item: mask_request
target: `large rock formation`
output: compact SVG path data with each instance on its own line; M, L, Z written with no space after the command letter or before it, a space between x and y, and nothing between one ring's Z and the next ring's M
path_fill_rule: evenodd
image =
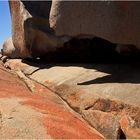
M12 20L12 38L15 49L14 53L15 55L15 50L18 55L17 56L13 55L13 51L12 53L10 48L8 53L4 51L7 49L3 49L3 53L5 55L9 54L9 57L13 58L14 57L19 57L23 58L32 57L36 57L43 56L46 52L55 50L58 47L62 47L64 43L65 38L58 38L54 36L53 31L49 26L49 16L51 5L51 1L45 1L47 2L39 1L23 1L17 0L19 1L9 1L10 8Z
M31 90L33 86L27 82L27 77L31 80L36 81L47 88L56 93L65 101L77 112L93 127L99 131L107 139L140 139L140 92L140 77L139 70L140 72L140 67L139 63L131 64L97 64L63 64L51 64L43 63L39 60L33 61L24 61L20 59L16 59L14 60L10 60L5 63L5 67L17 71L21 71L27 76L25 79L24 80ZM62 112L60 112L55 114L53 109L53 121L55 116L61 116ZM20 72L20 76L23 80L23 77ZM58 103L58 100L52 100ZM49 96L46 95L48 100ZM70 121L66 124L69 125Z
M140 43L139 39L140 33L140 2L119 2L97 1L99 2L91 1L59 1L55 0L49 1L19 1L9 1L12 19L12 38L15 49L17 51L18 57L24 58L31 57L37 57L46 56L46 52L54 51L58 48L65 47L64 43L68 41L72 36L72 38L83 37L90 38L95 36L102 38L111 42L119 44L117 48L117 52L129 52L135 49L135 45L140 50ZM11 54L10 57L13 57L11 52L7 54ZM5 54L5 52L2 53Z
M84 35L88 35L100 37L104 39L108 40L114 43L123 44L136 45L140 50L140 37L139 39L140 33L140 3L138 2L117 2L103 1L99 1L95 2L91 1L86 2L86 1L80 2L82 1L68 1L70 2L64 1L65 0L59 1L53 0L50 15L50 24L53 29L54 29L56 34L59 35L69 35L74 37Z

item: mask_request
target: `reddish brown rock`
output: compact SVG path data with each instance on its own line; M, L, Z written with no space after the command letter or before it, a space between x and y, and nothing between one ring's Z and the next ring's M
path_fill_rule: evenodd
M138 83L140 78L139 73L140 70L139 65L126 65L116 64L110 65L107 64L103 65L99 64L87 65L80 65L79 67L75 66L69 66L47 65L49 64L43 65L43 69L35 69L39 67L33 67L34 63L32 66L23 64L20 60L10 60L5 64L14 69L20 69L32 79L40 83L58 94L76 111L81 114L85 111L87 115L85 118L89 118L92 113L87 113L93 110L97 110L102 111L103 114L109 113L107 116L111 114L115 115L120 120L124 115L128 115L135 121L136 125L131 131L132 133L135 129L140 128L140 107L139 109L140 103L139 99L140 94L139 93L140 87ZM91 119L87 119L91 124L96 122ZM87 83L87 85L85 84L78 85L77 83ZM139 136L137 129L137 135L135 132L135 137ZM124 130L121 135L126 134ZM111 123L115 123L112 121L109 122L111 127ZM94 120L96 118L93 116ZM57 102L57 99L54 101ZM104 72L110 73L108 74Z
M71 110L59 97L45 87L33 82L35 88L34 89L35 92L30 92L24 83L15 76L6 70L0 65L0 74L1 78L0 83L0 121L0 138L7 139L63 139L61 138L70 139L105 139L99 132L92 128L80 117Z
M140 129L137 125L136 121L131 118L130 116L127 115L123 116L120 120L120 122L121 128L125 135L127 139L140 139Z
M111 139L119 139L120 137L120 127L117 117L109 113L104 112L96 110L84 110L83 113L83 117L95 128L101 133L106 137L104 138Z

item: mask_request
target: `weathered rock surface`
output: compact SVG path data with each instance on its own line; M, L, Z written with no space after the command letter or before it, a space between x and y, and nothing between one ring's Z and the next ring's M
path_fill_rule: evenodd
M12 76L6 77L7 73L0 72L3 82L1 84L2 91L0 95L1 99L0 106L0 134L2 138L57 138L61 139L76 138L105 138L109 139L134 138L140 139L140 77L139 73L140 69L139 62L131 64L120 63L104 64L50 64L42 63L39 59L30 61L16 59L14 60L8 60L4 65L8 68L15 71L18 75L25 83L32 92L28 91L22 83L20 85L15 77L13 80ZM52 52L59 48L61 53L57 52L61 61L64 57L59 54L65 53L62 47L72 48L68 44L74 42L75 48L81 45L83 41L73 39L68 43L63 44L70 39L66 36L79 37L91 37L95 36L120 44L116 49L116 44L111 44L111 49L108 54L115 55L118 59L118 54L114 53L115 48L118 52L125 51L132 51L135 45L139 48L140 44L139 40L140 32L140 18L139 2L74 2L56 1L52 0L52 6L50 1L44 2L30 1L9 1L12 18L12 39L7 40L4 44L3 54L10 56L12 58L21 57L21 58L45 56L48 51L51 59L56 55ZM106 53L103 49L104 42L108 47L108 42L103 41L100 46L99 52ZM80 50L90 59L89 55L93 55L92 53L86 52L81 47ZM76 114L66 106L65 102L79 114ZM89 46L96 46L95 39ZM18 107L16 111L12 111L15 106ZM88 39L83 40L89 45ZM57 93L63 100L53 93ZM74 50L75 55L79 54ZM100 133L96 132L95 127ZM7 59L2 57L3 61ZM86 120L84 122L81 116ZM124 44L128 44L127 48ZM35 83L37 82L44 86ZM119 58L123 61L122 57ZM2 71L5 70L1 67ZM91 128L88 123L93 127ZM52 92L46 88L49 88ZM29 113L29 116L25 116ZM51 24L52 29L49 24Z
M140 27L139 29L140 21L140 12L139 8L140 6L139 2L127 2L89 1L55 1L57 0L49 1L23 1L20 0L16 1L9 1L10 8L12 20L12 39L14 48L6 47L10 49L4 49L3 55L7 55L12 58L18 58L41 57L46 58L49 52L53 52L61 48L66 48L65 43L68 42L72 38L92 38L96 36L114 43L118 43L116 50L118 52L127 55L132 53L130 52L137 52L140 47L139 37L140 35ZM102 50L100 48L100 53ZM91 45L94 47L94 44Z
M111 138L115 139L120 138L139 138L140 118L139 120L140 112L140 92L139 78L140 80L139 73L140 69L138 63L128 64L73 64L49 64L38 62L23 61L16 59L18 60L9 60L4 65L14 70L20 70L28 77L42 84L56 93L60 96L77 112L87 121L107 138ZM124 116L128 116L128 118L132 118L135 122L135 126L129 125L124 125L123 120Z
M62 47L65 41L69 40L69 38L65 37L56 37L53 32L49 25L49 16L51 5L51 1L26 1L22 1L18 0L20 1L9 1L10 8L12 20L12 39L14 46L14 51L12 51L12 48L8 47L9 49L8 51L4 49L3 50L3 54L8 56L12 58L17 58L22 57L20 58L38 57L43 56L49 51L53 51L57 48Z
M67 35L75 37L78 36L82 35L89 36L96 36L105 39L114 43L122 44L135 45L140 49L140 43L139 39L140 33L140 9L139 11L140 3L138 2L127 2L121 1L117 2L109 1L63 1L65 0L59 1L53 0L50 15L50 23L51 27L55 30L56 35ZM118 48L118 52L120 50L122 48ZM124 45L124 50L127 49Z
M105 112L104 112L96 110L85 110L82 112L84 117L94 128L98 129L98 131L102 133L107 139L119 139L120 137L120 127L117 117L114 117L116 116Z
M9 72L0 64L0 77L1 75L0 86L0 138L5 139L84 139L104 139L102 135L97 131L89 126L80 116L75 113L57 96L46 88L37 83L32 81L35 87L35 92L30 92L23 82L14 75Z
M140 129L137 124L136 120L135 120L129 116L127 115L126 115L122 117L120 121L120 124L122 129L124 133L127 137L125 138L130 139L139 139L140 137Z

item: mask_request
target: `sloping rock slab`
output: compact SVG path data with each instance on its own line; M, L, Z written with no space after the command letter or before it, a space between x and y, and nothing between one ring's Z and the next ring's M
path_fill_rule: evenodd
M10 60L4 64L10 66L10 65L14 66L15 62L19 61L19 66L15 65L17 70L17 67L22 69L22 72L28 75L28 77L40 83L50 89L56 93L68 103L73 109L79 113L91 124L93 124L91 118L90 120L89 114L95 113L94 110L97 110L103 112L107 112L109 116L114 114L117 120L118 118L118 124L116 123L117 128L117 133L120 133L121 130L123 134L123 138L127 136L129 132L123 127L119 127L122 117L126 115L132 118L136 122L135 128L140 129L140 118L139 120L140 112L140 73L139 75L140 68L139 64L51 64L38 64L43 67L37 67L34 63L26 64L18 60L14 60ZM113 135L106 134L107 138L115 138L122 137L122 134L115 134L113 133L109 133ZM30 73L27 73L27 69L32 69ZM112 124L110 119L109 125L110 129ZM92 126L99 130L99 128L92 125ZM138 139L138 135L133 137ZM23 65L26 65L26 67L22 68ZM87 113L82 113L85 112Z
M12 74L7 70L3 68L0 63L0 78L1 76L0 85L0 138L3 139L104 139L104 137L97 131L91 127L90 127L88 123L83 120L80 115L76 113L70 108L67 105L60 97L49 90L40 84L33 81L32 82L35 88L34 92L29 91L23 82L13 74Z

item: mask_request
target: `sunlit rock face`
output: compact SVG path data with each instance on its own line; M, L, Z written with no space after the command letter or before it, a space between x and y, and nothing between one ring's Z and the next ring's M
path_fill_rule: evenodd
M96 36L105 39L114 43L122 44L125 45L127 44L132 45L136 45L140 50L140 3L138 2L127 2L99 1L81 1L68 1L68 2L63 0L59 1L53 0L50 15L50 23L51 27L55 30L56 35L69 35L74 37L86 35L87 36ZM119 45L118 51L124 50L129 50L132 46L127 49L122 49Z
M3 49L1 50L3 55L3 52L5 56L9 56L11 58L19 57L18 48L15 52L15 48L13 44L12 38L11 37L6 40L5 41L3 44Z
M54 51L57 46L60 47L62 47L64 43L65 38L58 38L55 36L54 35L53 30L50 28L49 23L49 16L51 5L51 1L9 1L10 8L12 20L12 37L13 43L15 47L15 51L19 50L18 51L18 55L17 57L25 58L32 57L36 57L40 56L45 55L46 52L50 51Z
M63 48L65 47L64 43L69 41L72 38L89 38L98 37L104 39L113 43L117 43L119 45L116 49L118 53L125 52L130 52L136 49L135 46L140 50L140 43L139 39L140 33L140 2L129 2L95 1L59 1L55 0L49 1L10 1L9 2L12 20L12 38L13 44L15 48L16 53L13 54L18 54L15 58L21 57L22 58L47 56L47 53L56 51L59 48Z

